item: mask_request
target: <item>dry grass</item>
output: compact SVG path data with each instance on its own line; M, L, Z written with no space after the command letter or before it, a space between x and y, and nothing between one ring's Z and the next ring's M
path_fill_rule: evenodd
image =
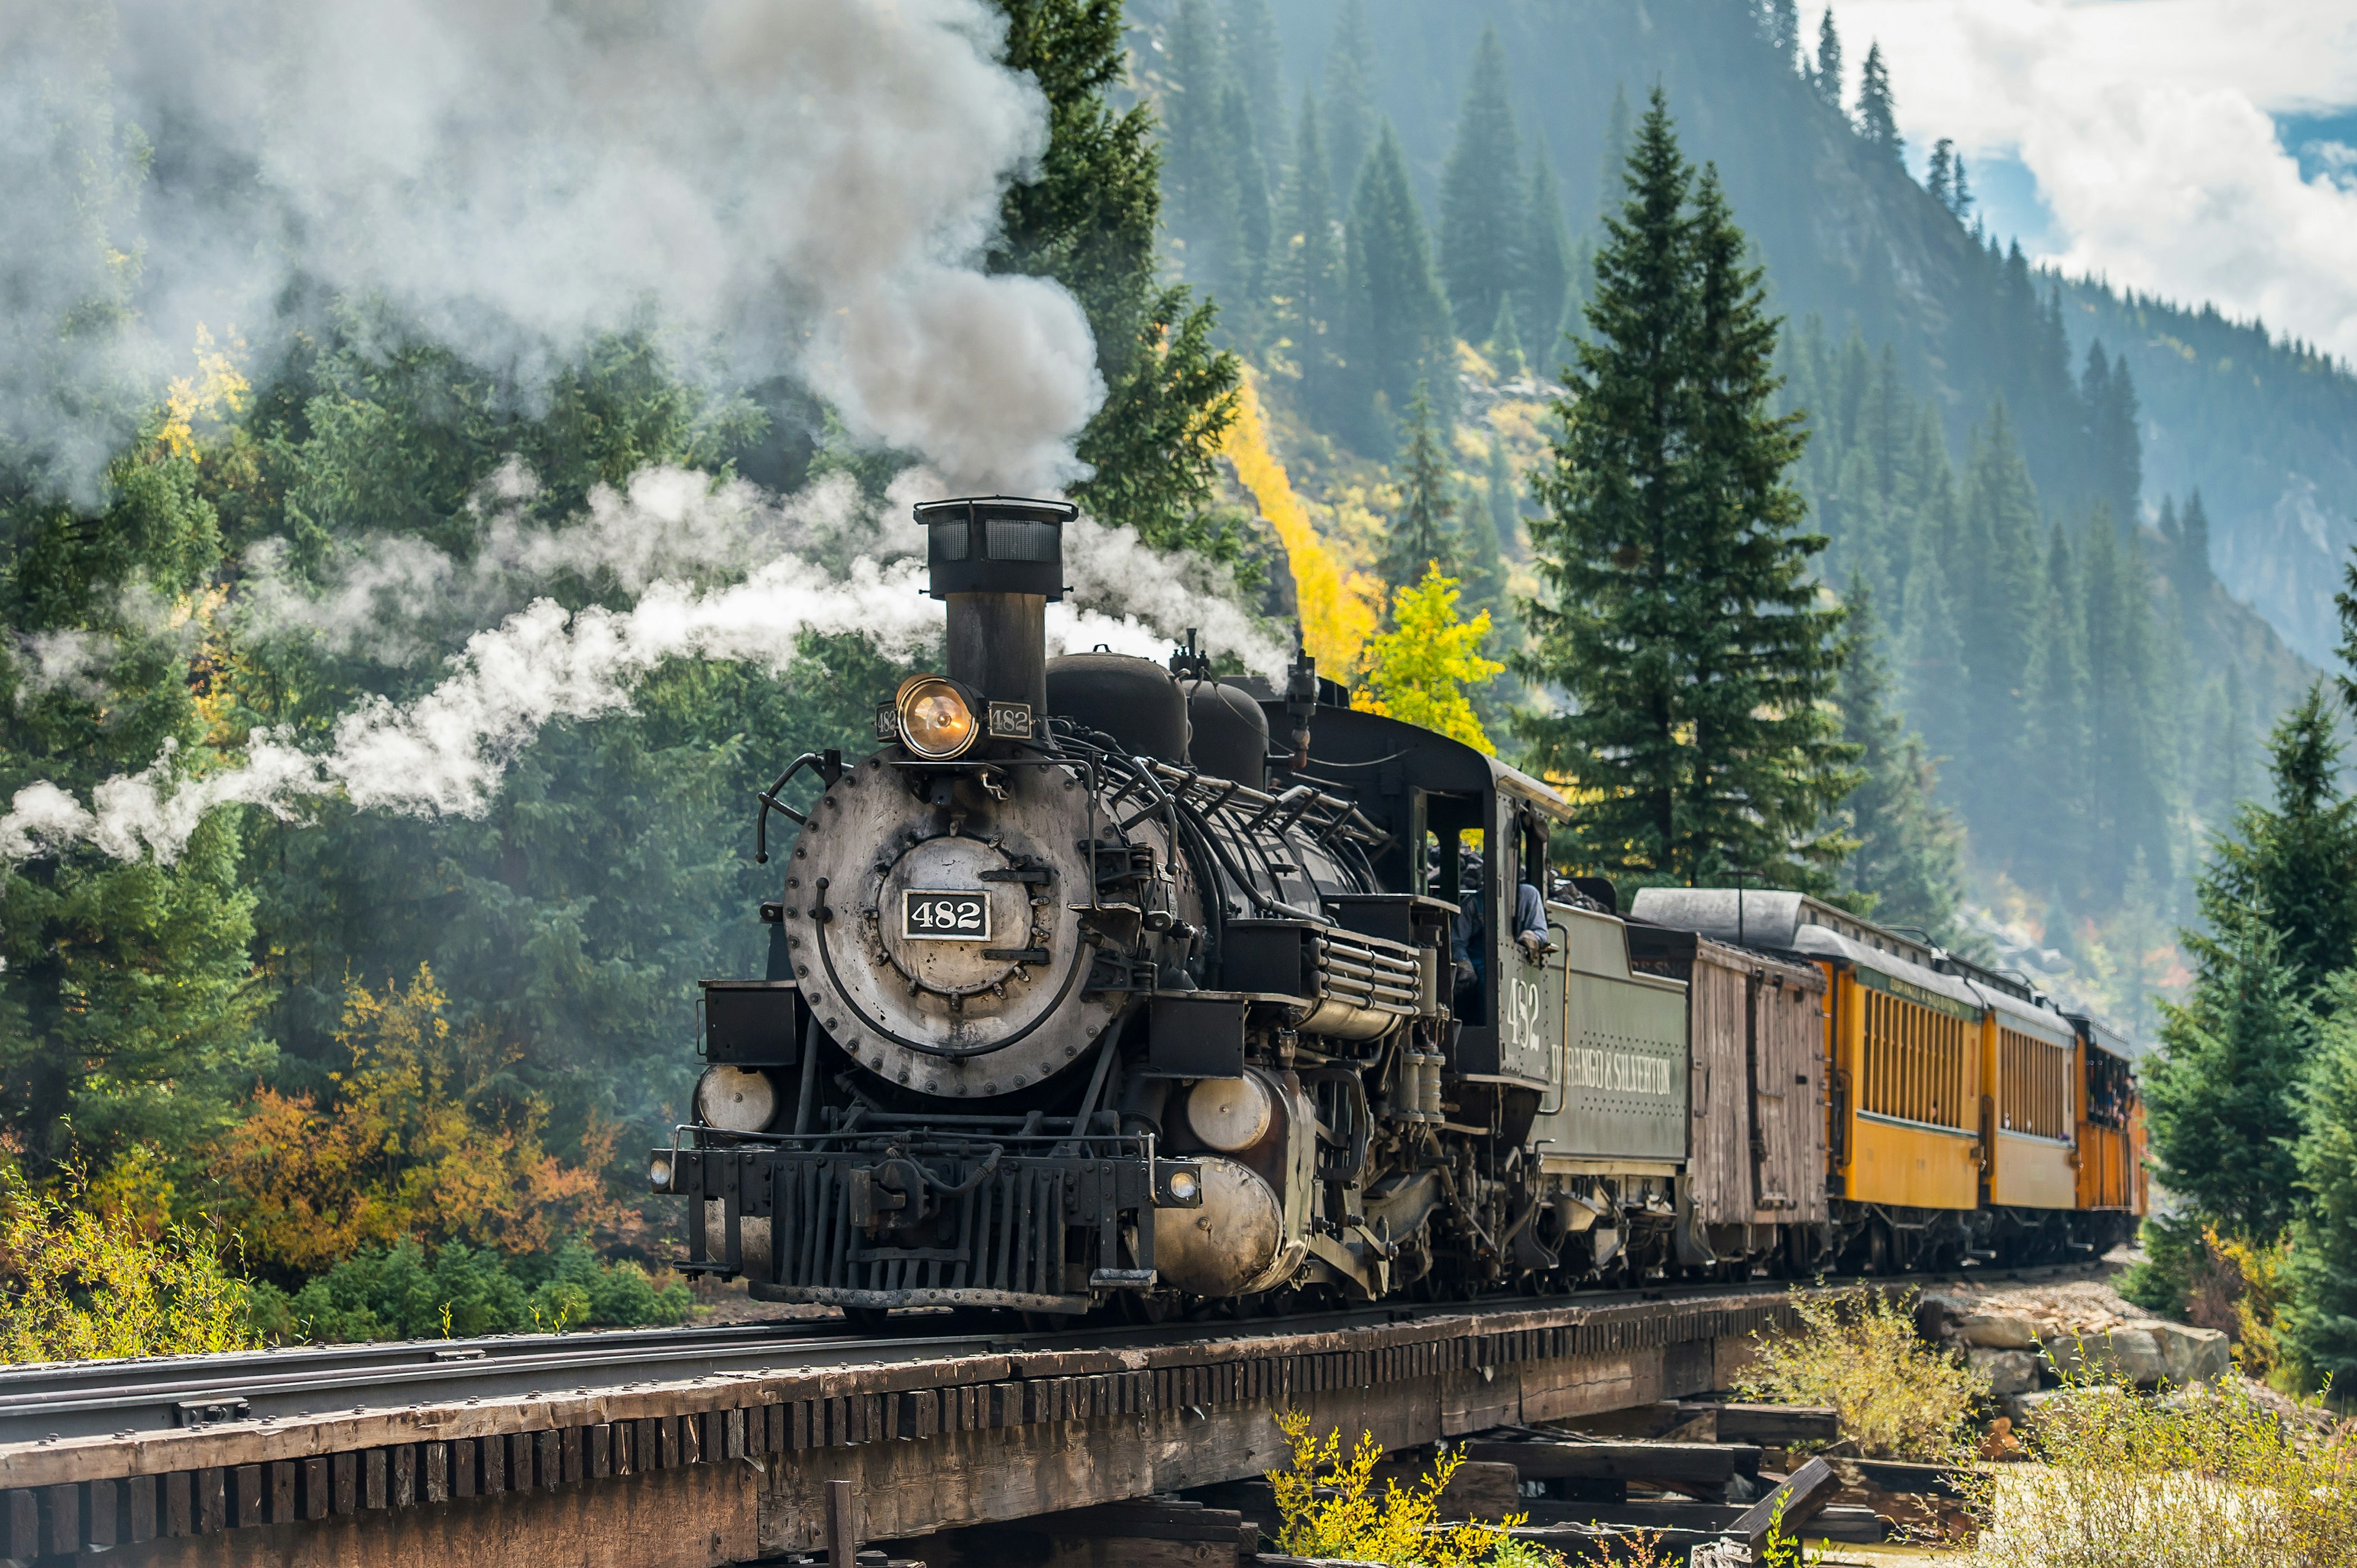
M1972 1451L1971 1424L1975 1410L1989 1394L1986 1380L1967 1367L1960 1355L1933 1348L1917 1336L1914 1320L1915 1294L1860 1291L1831 1294L1794 1292L1792 1304L1800 1322L1791 1330L1757 1336L1757 1358L1737 1386L1745 1400L1834 1407L1842 1430L1867 1456L1943 1462L1968 1456Z
M1966 1563L1975 1568L2342 1568L2357 1563L2357 1442L2349 1430L2286 1418L2240 1380L2150 1399L2127 1387L2081 1381L2035 1412L2026 1434L2031 1465L1994 1467L1974 1479L1972 1507L1982 1534Z

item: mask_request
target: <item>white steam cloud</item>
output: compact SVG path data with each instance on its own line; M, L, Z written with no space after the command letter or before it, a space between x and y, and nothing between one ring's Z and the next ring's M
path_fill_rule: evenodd
M204 321L266 349L295 301L334 294L382 306L399 330L453 344L514 376L527 396L596 333L640 326L662 334L677 360L739 384L791 373L828 399L856 437L922 455L956 491L1052 489L1077 474L1070 442L1103 396L1084 314L1058 285L979 270L1005 186L1046 148L1047 111L1036 86L994 61L1002 24L977 0L119 0L0 7L0 268L12 305L0 334L0 442L90 500L107 455ZM93 305L128 307L114 330L95 330Z
M284 732L256 735L241 761L215 772L188 772L173 748L143 771L106 780L86 806L47 780L19 789L0 822L0 865L87 843L118 858L175 859L208 811L244 804L290 817L307 802L339 794L361 809L422 816L480 814L509 764L552 721L595 719L625 710L640 680L670 658L726 659L788 674L804 634L859 634L897 658L940 636L944 609L927 595L921 557L877 558L916 542L904 506L867 509L850 480L838 476L781 503L742 481L719 483L691 470L659 468L640 473L624 491L598 489L581 521L563 530L526 529L506 514L493 517L480 558L463 565L414 541L378 541L361 550L319 590L264 574L253 596L229 613L269 632L312 635L339 647L407 660L418 649L409 618L454 601L479 603L558 572L610 576L639 594L631 608L570 611L542 597L467 639L439 684L405 704L376 698L342 716L325 751L304 751ZM1234 653L1273 680L1282 673L1285 651L1211 585L1189 580L1189 564L1144 547L1134 532L1079 519L1065 532L1076 602L1050 606L1047 634L1051 652L1096 648L1159 658L1178 632L1200 627L1209 649ZM487 492L488 506L529 497L532 477L510 467ZM813 551L859 548L839 575L813 563ZM741 575L708 588L657 572Z
M251 551L222 615L242 636L302 636L391 664L424 661L477 626L431 691L404 704L376 699L346 714L321 751L264 732L229 766L197 768L174 751L78 799L47 781L19 790L0 822L0 866L85 843L115 856L174 858L208 811L240 803L290 816L330 795L364 809L424 815L480 813L511 760L549 724L618 713L650 670L676 657L739 660L782 674L805 633L859 633L903 657L939 632L906 502L920 494L1056 493L1082 473L1071 442L1103 396L1084 313L1058 284L982 270L1005 190L1047 147L1047 110L1036 85L995 62L1003 24L983 0L113 0L0 1L0 461L37 469L81 503L97 499L105 461L208 324L267 355L338 296L392 334L454 344L533 398L599 333L653 331L683 368L727 387L785 376L819 393L856 439L918 456L880 513L842 478L786 499L684 469L648 469L558 529L533 521L533 477L511 465L477 497L479 548L459 559L408 536L365 539L299 576L278 546ZM1074 602L1050 611L1050 645L1157 655L1188 628L1274 678L1285 654L1195 566L1144 548L1133 531L1081 520L1065 535ZM92 691L119 650L103 635L59 633L9 649L22 691ZM565 574L634 603L568 612L544 592ZM188 618L128 585L124 619L145 637Z

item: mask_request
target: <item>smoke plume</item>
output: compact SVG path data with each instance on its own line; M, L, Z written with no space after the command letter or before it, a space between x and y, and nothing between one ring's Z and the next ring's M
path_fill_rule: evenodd
M0 266L12 303L0 339L0 440L85 502L95 496L104 462L203 323L237 328L264 353L276 332L308 325L287 302L339 296L382 312L394 332L457 345L532 395L592 337L614 329L654 330L682 363L735 385L791 373L828 399L855 437L921 455L960 491L1050 489L1077 474L1070 442L1103 396L1084 315L1060 285L979 270L1004 188L1046 147L1046 106L1035 85L994 61L1002 24L976 0L61 0L0 12Z
M557 528L532 521L536 480L511 464L476 498L478 548L461 559L408 535L365 537L302 575L270 544L251 551L222 615L242 637L312 637L333 651L414 665L453 648L438 684L406 703L372 699L342 716L323 750L265 731L230 766L197 768L175 750L78 800L47 781L19 790L0 822L0 865L84 843L120 857L176 857L207 811L240 803L287 815L332 794L364 809L425 815L480 813L510 761L548 724L620 712L646 673L671 658L736 660L782 674L805 634L859 633L904 658L940 632L907 502L922 495L1055 492L1082 473L1071 442L1103 396L1085 316L1060 285L983 270L1004 189L1045 150L1048 116L1037 86L995 62L1002 24L981 0L117 0L0 6L0 458L90 503L106 464L206 322L269 353L275 336L315 326L319 299L343 300L342 328L456 345L531 399L600 333L653 332L688 371L726 387L788 376L823 397L855 439L918 456L879 510L840 477L788 499L684 469L650 468ZM1274 676L1285 655L1195 567L1145 548L1133 531L1081 520L1066 534L1075 601L1050 613L1050 643L1157 655L1188 628ZM91 690L118 650L101 634L58 633L14 648L21 690ZM547 591L568 575L630 606L566 611ZM146 636L180 611L160 605L123 619Z
M926 596L923 562L905 505L870 506L838 475L786 501L687 469L643 470L624 491L593 491L585 517L562 530L522 527L511 513L492 517L479 557L463 564L413 539L369 541L320 588L265 574L250 597L229 611L252 631L316 637L331 646L407 660L419 650L414 616L455 603L479 605L563 571L638 590L629 609L566 608L542 596L467 639L437 685L407 703L375 698L343 714L326 750L304 751L284 732L255 735L240 761L217 771L191 771L173 747L145 770L100 784L87 807L46 780L19 790L0 822L0 865L86 843L119 858L176 859L206 813L223 805L251 805L290 817L307 801L339 794L361 809L422 816L481 814L511 760L552 721L595 719L626 710L637 683L667 659L734 660L788 675L805 635L860 634L891 657L907 658L942 635L943 606ZM1274 678L1284 653L1224 597L1189 579L1186 564L1144 547L1134 532L1081 520L1066 530L1075 602L1050 606L1047 630L1051 652L1100 647L1154 659L1188 628ZM480 505L527 499L534 489L530 474L512 467L500 474ZM829 575L813 554L856 549L841 575ZM737 579L700 588L685 575L707 572Z

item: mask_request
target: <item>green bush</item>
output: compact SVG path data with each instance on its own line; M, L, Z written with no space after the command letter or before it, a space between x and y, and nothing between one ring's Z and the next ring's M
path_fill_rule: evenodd
M305 1283L297 1293L265 1305L259 1316L282 1320L286 1337L343 1342L608 1327L674 1325L686 1321L692 1301L684 1283L674 1280L661 1287L634 1261L606 1264L583 1242L569 1242L553 1254L510 1260L453 1241L431 1254L409 1241L384 1251L365 1251Z
M2201 1219L2191 1216L2170 1218L2155 1216L2141 1222L2139 1240L2146 1258L2120 1272L2113 1284L2121 1296L2154 1314L2178 1318L2185 1317L2192 1294L2209 1267L2210 1256Z
M1969 1455L1973 1412L1988 1395L1988 1380L1967 1367L1960 1355L1935 1349L1918 1337L1914 1318L1916 1294L1867 1290L1832 1294L1794 1290L1791 1299L1797 1323L1790 1330L1756 1336L1756 1359L1735 1385L1739 1397L1770 1402L1829 1406L1837 1411L1841 1431L1868 1456L1938 1462Z

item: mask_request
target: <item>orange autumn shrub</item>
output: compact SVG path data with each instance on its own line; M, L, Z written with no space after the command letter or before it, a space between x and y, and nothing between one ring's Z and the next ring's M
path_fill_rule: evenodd
M242 1122L215 1146L210 1166L224 1193L223 1215L236 1226L253 1262L300 1273L319 1271L365 1248L457 1240L512 1254L544 1251L560 1240L614 1221L619 1208L604 1193L597 1171L612 1155L618 1128L592 1124L578 1164L567 1163L544 1147L547 1109L539 1098L515 1090L507 1074L521 1053L493 1043L480 1030L454 1031L443 1015L447 1003L426 965L405 987L389 982L381 995L357 983L348 988L339 1040L351 1054L351 1069L336 1076L332 1103L263 1088Z

